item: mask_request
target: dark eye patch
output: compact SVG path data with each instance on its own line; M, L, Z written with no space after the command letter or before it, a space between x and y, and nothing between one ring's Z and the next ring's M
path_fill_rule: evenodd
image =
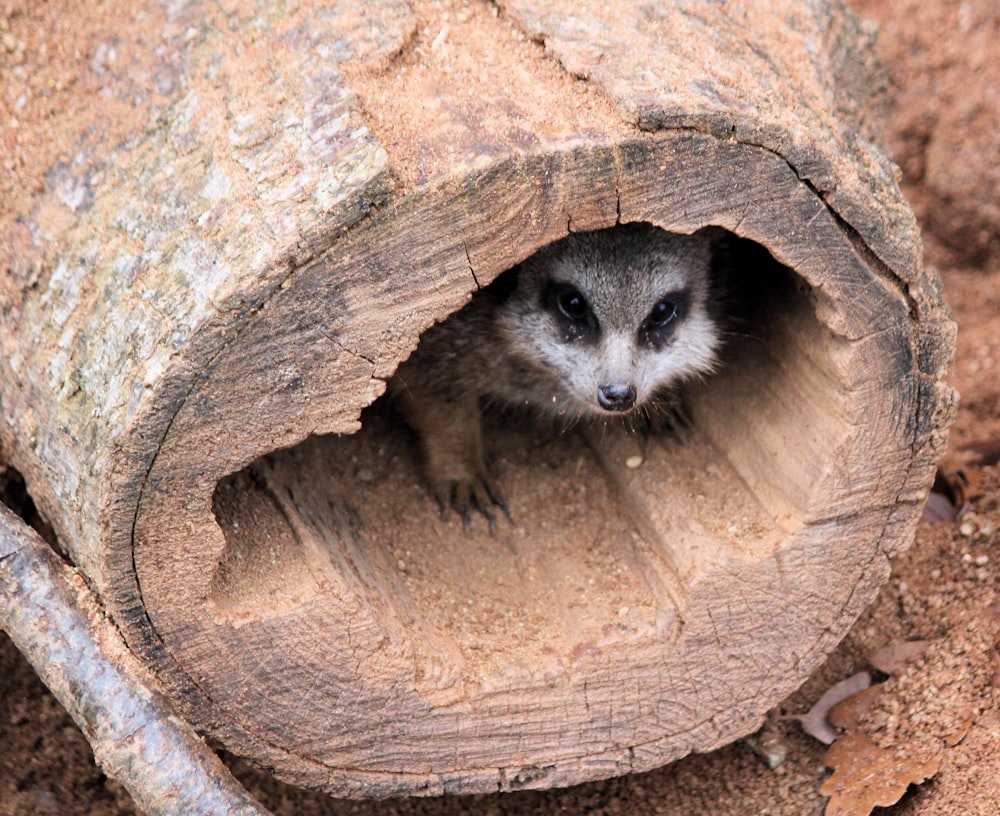
M687 292L679 291L665 295L657 301L639 327L638 338L640 346L648 347L653 350L659 350L670 342L677 325L686 312L688 304Z
M551 281L544 288L542 298L542 306L553 315L562 333L564 342L576 342L595 343L598 337L599 327L597 319L583 294L571 284Z

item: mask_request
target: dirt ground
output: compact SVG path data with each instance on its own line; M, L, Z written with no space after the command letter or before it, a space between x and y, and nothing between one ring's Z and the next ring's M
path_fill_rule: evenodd
M1000 581L1000 378L1000 27L1000 8L991 0L854 0L854 8L880 25L879 51L890 67L893 86L888 135L906 192L924 228L926 262L940 270L960 333L952 381L963 397L943 473L962 507L956 518L922 523L912 550L895 561L892 577L877 601L807 684L775 710L761 734L707 755L692 756L658 771L555 791L372 803L342 801L284 786L227 756L228 763L258 799L277 814L551 814L819 814L827 807L827 793L836 793L840 814L865 814L875 805L898 801L878 814L994 814L1000 811ZM129 795L100 772L82 735L6 638L0 638L0 814L135 814ZM823 761L828 747L804 732L798 720L832 685L865 669L879 684L860 705L844 704L831 714L847 731L827 761L837 767L833 779ZM0 47L17 58L19 5L9 4L0 17ZM906 663L898 659L903 642L916 654Z

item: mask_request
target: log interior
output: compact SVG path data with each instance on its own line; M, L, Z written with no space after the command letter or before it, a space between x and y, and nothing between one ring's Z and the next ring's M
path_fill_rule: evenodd
M644 451L640 437L612 427L594 435L488 414L485 435L514 517L491 536L482 517L467 534L456 515L443 517L423 485L415 440L391 406L382 401L363 414L363 428L355 434L313 436L293 448L272 453L220 481L212 504L226 543L210 588L216 624L237 631L302 611L333 617L350 608L375 659L371 672L384 668L383 643L410 661L415 693L428 701L454 703L524 686L561 684L588 652L623 656L622 673L632 651L653 648L670 661L670 645L682 630L692 584L721 565L768 558L806 518L816 474L809 471L849 429L836 408L842 383L822 366L824 334L805 283L752 242L744 242L749 259L738 267L728 299L734 312L722 370L691 392L692 427L674 436L653 437L639 469L628 469L625 460ZM753 436L772 419L823 430L807 439L796 456L765 457ZM816 369L789 402L786 379L807 369ZM639 704L625 688L616 696L625 708ZM722 426L737 430L730 447Z

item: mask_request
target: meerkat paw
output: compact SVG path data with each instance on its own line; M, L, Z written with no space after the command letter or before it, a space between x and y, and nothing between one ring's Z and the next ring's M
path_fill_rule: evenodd
M435 399L417 388L418 380L402 391L401 396L408 421L420 436L423 450L425 473L431 492L440 506L444 518L452 508L460 516L466 531L471 530L473 511L486 518L492 534L497 530L497 508L510 520L508 505L496 484L487 471L481 432L478 397L473 393Z
M512 519L507 502L493 479L483 471L473 475L435 480L432 488L444 518L451 508L461 517L465 531L470 532L472 524L472 512L479 512L487 521L491 535L496 533L497 527L496 508L502 513L509 523Z

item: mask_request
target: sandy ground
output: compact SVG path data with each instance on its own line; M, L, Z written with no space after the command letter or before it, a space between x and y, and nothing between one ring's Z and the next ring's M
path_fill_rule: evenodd
M557 791L374 803L343 802L285 786L227 757L240 779L276 814L536 814L701 813L800 814L823 813L830 790L840 791L841 814L867 813L872 805L902 799L879 814L994 814L1000 811L1000 681L998 581L1000 526L1000 380L1000 134L1000 10L989 0L955 3L944 0L855 0L855 9L880 24L879 51L890 67L893 83L889 137L906 191L924 228L926 261L940 270L960 333L952 380L963 398L943 471L968 501L956 519L921 524L914 547L895 562L892 579L843 643L803 688L777 708L756 741L744 740L709 755L693 756L657 771ZM0 639L0 814L135 814L129 795L96 768L87 742L6 638ZM836 777L821 790L831 771L824 765L825 745L804 733L797 719L833 684L865 669L882 685L868 695L867 706L835 712L852 738L841 741ZM16 56L16 7L11 3L0 18L0 46ZM901 665L886 665L884 648L917 640L921 653ZM927 774L929 781L906 787Z

